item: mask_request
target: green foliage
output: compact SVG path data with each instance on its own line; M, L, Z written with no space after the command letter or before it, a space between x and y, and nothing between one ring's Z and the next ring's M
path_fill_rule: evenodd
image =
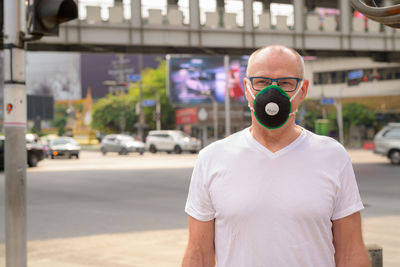
M152 99L157 100L157 92L160 98L161 110L161 124L163 129L171 129L175 128L175 109L169 102L166 89L167 74L166 73L166 62L160 59L159 58L160 65L155 69L147 68L142 71L142 77L143 99L144 100ZM155 129L156 127L155 113L156 107L152 106L153 107L144 107L143 110L145 117L146 122L149 126L149 129ZM140 89L139 88L139 83L135 83L130 86L129 95L133 96L135 99L139 100Z
M128 94L116 95L115 96L110 94L94 103L93 112L92 127L106 133L111 133L123 131L121 121L125 120L125 131L132 132L137 130L134 126L139 120L135 107L140 98L140 83L132 83L129 88ZM167 129L175 128L175 116L174 109L170 104L166 92L166 61L160 60L160 65L155 69L147 68L143 70L141 74L142 80L142 99L147 100L152 99L157 101L157 92L159 96L161 105L161 122L162 128ZM143 111L146 123L149 125L149 129L156 129L155 111L156 106L150 107L143 107Z
M371 127L377 119L377 115L374 111L369 109L362 104L354 103L347 103L342 106L343 122L343 129L346 140L349 136L350 128L354 126L360 126ZM335 109L334 111L327 115L330 122L332 129L337 129L337 114Z
M344 129L348 129L352 126L360 126L362 125L368 127L373 126L373 124L377 118L376 113L372 110L368 109L367 107L362 104L354 103L345 103L342 108L343 118L343 125ZM336 124L337 116L335 109L328 117L332 124Z
M34 134L36 134L40 137L44 135L46 135L40 131L38 131L38 129L34 126L27 132Z
M68 119L67 109L68 109L67 105L57 104L55 106L55 113L54 118L51 124L52 124L52 126L57 128L58 130L58 135L61 136L65 133L65 129Z
M135 113L135 102L134 98L125 94L115 96L110 94L105 97L97 101L93 106L92 127L101 131L105 133L112 133L126 131L130 132L134 131L134 125L137 121L137 117Z
M305 128L310 130L313 131L314 131L315 125L315 121L320 118L321 118L321 108L319 104L319 101L312 100L308 100L307 98L303 104L305 107L306 112L305 117ZM299 116L299 112L298 111L297 116Z

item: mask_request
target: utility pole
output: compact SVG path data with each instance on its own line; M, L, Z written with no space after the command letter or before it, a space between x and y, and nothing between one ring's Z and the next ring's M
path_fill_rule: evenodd
M218 103L216 98L212 95L211 94L211 98L213 106L213 112L214 132L214 138L216 142L218 139L218 118L219 120L218 111Z
M142 77L140 77L139 86L139 91L140 89L139 96L139 117L138 132L139 138L142 140L140 141L144 141L144 131L143 129L145 121L143 110L143 86ZM141 52L138 56L139 56L139 63L138 61L139 69L139 73L141 76L143 65L143 56Z
M5 199L6 267L27 267L26 228L26 176L27 154L25 144L27 106L25 79L25 53L23 44L20 40L19 35L23 28L21 20L24 9L24 2L19 0L6 0L4 7L4 75L4 103L5 155L4 160L5 172Z
M157 130L161 130L161 108L160 97L158 89L155 90L156 96L156 128Z
M339 133L339 140L342 145L344 145L344 139L343 122L342 105L342 101L341 97L340 97L336 99L336 103L335 104L337 111L337 121Z
M43 1L1 0L4 5L3 9L4 27L4 37L3 41L4 59L4 105L5 153L4 162L5 184L5 197L6 267L27 267L26 224L26 174L27 156L26 143L27 101L25 79L25 51L24 42L37 40L46 35L51 36L58 35L58 24L77 18L77 6L73 0L51 1ZM30 36L25 36L25 29Z
M229 136L231 133L231 127L230 100L230 88L229 84L230 80L229 63L229 55L225 55L224 58L225 71L226 75L225 88L225 136Z

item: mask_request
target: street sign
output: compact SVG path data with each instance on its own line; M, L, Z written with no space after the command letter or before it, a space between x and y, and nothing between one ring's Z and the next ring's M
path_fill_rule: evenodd
M333 98L324 98L320 100L320 103L323 105L334 105L335 103L335 99Z
M120 75L122 71L123 74L127 74L132 75L128 73L132 73L133 71L133 70L131 67L130 69L116 70L114 69L108 70L108 74L113 76L116 75Z
M141 79L141 75L139 74L132 74L128 75L128 80L133 82L140 81Z
M362 70L358 70L356 71L352 71L348 73L348 79L351 80L358 79L362 78L363 74L363 71Z
M144 106L148 106L146 107L150 106L154 106L155 105L155 101L154 99L150 99L148 100L143 100L142 105Z
M361 70L355 70L357 71L352 71L348 73L348 80L347 82L348 86L354 86L359 85L363 76L363 71Z

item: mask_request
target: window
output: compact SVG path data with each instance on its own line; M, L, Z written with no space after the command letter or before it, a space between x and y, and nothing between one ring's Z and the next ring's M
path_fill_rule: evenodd
M400 128L395 128L397 129L391 129L385 132L383 135L385 138L396 139L400 138Z

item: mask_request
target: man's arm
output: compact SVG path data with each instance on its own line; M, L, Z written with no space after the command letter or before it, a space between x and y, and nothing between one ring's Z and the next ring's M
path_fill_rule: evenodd
M214 234L214 229L215 221L213 220L207 222L203 222L195 219L189 215L189 239L185 254L182 263L182 267L215 267L215 257Z
M369 267L370 263L368 253L363 242L361 228L361 221L360 212L356 212L356 213L340 219L333 221L333 242L335 249L335 261L337 267Z

